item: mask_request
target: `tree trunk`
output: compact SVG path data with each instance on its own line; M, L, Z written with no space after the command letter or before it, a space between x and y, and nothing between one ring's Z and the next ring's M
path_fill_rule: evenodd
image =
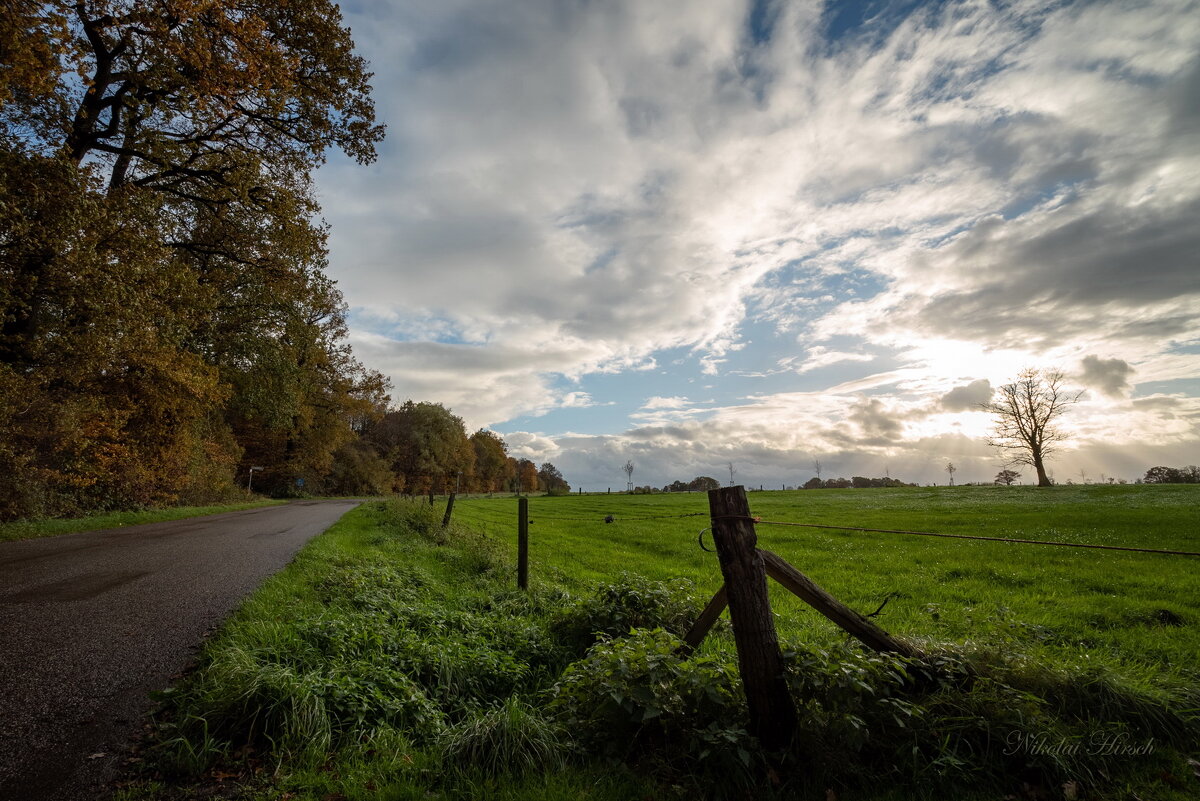
M1051 487L1052 483L1045 470L1042 457L1040 452L1034 451L1032 454L1032 460L1037 476L1039 487Z

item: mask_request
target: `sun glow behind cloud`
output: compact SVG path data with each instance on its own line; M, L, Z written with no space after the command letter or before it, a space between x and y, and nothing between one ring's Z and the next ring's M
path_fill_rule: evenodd
M1195 3L937 3L901 13L884 3L869 20L816 2L768 2L756 17L751 5L623 2L571 5L535 0L501 4L444 0L395 4L376 0L346 8L358 42L375 67L378 100L390 134L377 167L364 171L336 161L319 175L324 205L333 227L331 269L354 309L353 338L359 358L393 376L396 396L444 401L474 425L493 425L533 458L554 458L570 480L593 488L615 480L626 457L643 460L642 480L660 484L736 462L746 482L799 483L818 453L837 471L938 481L945 458L979 466L962 480L989 480L998 467L982 442L988 421L970 408L944 408L944 395L1000 385L1026 365L1059 365L1090 391L1072 418L1077 460L1136 466L1111 449L1140 447L1142 460L1185 463L1198 445L1196 399L1200 232L1200 7Z

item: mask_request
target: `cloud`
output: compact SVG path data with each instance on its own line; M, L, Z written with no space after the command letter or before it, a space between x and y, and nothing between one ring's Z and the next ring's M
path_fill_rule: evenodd
M873 361L875 357L868 354L834 351L818 345L811 347L808 351L808 356L801 365L795 368L797 372L803 373L841 362L868 362Z
M866 441L877 443L895 441L901 438L904 426L896 417L895 413L880 400L873 398L862 398L851 410L848 419L859 427Z
M1129 377L1133 374L1134 370L1128 363L1120 359L1110 359L1104 360L1094 355L1088 355L1081 362L1082 372L1078 379L1085 385L1113 397L1120 397L1130 389Z
M346 13L376 74L376 96L390 135L377 164L366 170L335 160L317 176L323 207L332 225L330 269L353 308L355 353L394 378L396 396L443 401L477 425L589 406L598 374L625 373L629 397L649 399L619 432L551 437L589 475L604 476L626 450L682 479L732 458L765 475L820 449L871 475L872 459L905 459L916 476L925 459L974 459L964 442L978 440L969 403L1028 363L1083 363L1084 377L1109 396L1088 408L1097 432L1110 430L1131 378L1110 364L1136 365L1139 381L1184 381L1197 375L1197 356L1181 350L1200 336L1200 287L1194 279L1200 216L1199 16L1186 0L1140 3L944 3L866 22L833 42L823 37L822 3L772 2L769 26L750 24L752 3L635 2L583 3L364 0ZM1196 439L1194 420L1175 413L1162 447ZM714 385L715 404L683 404L690 378ZM1147 407L1131 429L1144 432L1167 419Z
M945 410L953 412L976 410L980 405L990 401L994 393L990 381L986 379L978 379L966 385L956 387L941 397L940 404Z
M677 396L673 397L665 397L655 396L650 398L643 404L642 409L647 410L671 410L682 409L692 404L686 397Z

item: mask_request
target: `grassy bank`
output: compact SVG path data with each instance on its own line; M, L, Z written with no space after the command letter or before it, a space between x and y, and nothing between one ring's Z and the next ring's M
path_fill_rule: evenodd
M0 523L0 542L54 536L79 532L114 528L229 512L281 504L286 501L270 500L260 500L234 504L180 507L108 513L78 518L31 520Z
M141 777L118 798L450 799L827 798L826 794L865 799L1044 797L1190 799L1198 787L1185 760L1197 753L1195 667L1171 668L1097 646L1098 663L1077 646L1042 642L1018 613L976 616L967 637L935 626L944 617L925 610L907 632L931 653L916 662L867 654L824 626L781 619L789 685L800 709L794 744L784 755L764 755L747 733L730 632L721 625L692 659L677 656L678 639L704 601L715 562L694 545L703 518L680 518L699 561L693 570L672 532L651 536L669 512L686 513L685 498L652 507L622 506L617 524L549 518L588 517L596 511L536 498L534 588L515 592L506 522L514 505L468 508L471 523L440 530L440 510L401 501L367 504L348 514L251 599L205 649L198 670L168 696ZM831 565L819 539L794 544L789 560ZM1194 637L1195 612L1182 600L1181 625L1160 629L1164 637ZM762 514L768 494L754 494L751 504ZM889 553L893 574L908 569ZM834 531L828 541L849 550ZM633 568L653 578L620 574Z

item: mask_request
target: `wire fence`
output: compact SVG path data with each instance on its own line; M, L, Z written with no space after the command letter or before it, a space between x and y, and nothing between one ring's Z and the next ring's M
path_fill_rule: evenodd
M1104 550L1174 556L1200 557L1200 552L1085 543L982 536L895 529L884 529L838 525L764 520L759 517L722 516L709 519L741 519L759 525L904 535L996 542L1014 544L1049 546ZM670 515L621 516L611 514L603 515L598 514L573 516L536 515L537 520L557 522L586 522L612 524L618 522L679 519L711 516L706 512L690 512ZM700 533L698 539L701 548L706 551L710 550L703 545L703 536L710 528L705 528ZM533 515L529 522L535 522Z

